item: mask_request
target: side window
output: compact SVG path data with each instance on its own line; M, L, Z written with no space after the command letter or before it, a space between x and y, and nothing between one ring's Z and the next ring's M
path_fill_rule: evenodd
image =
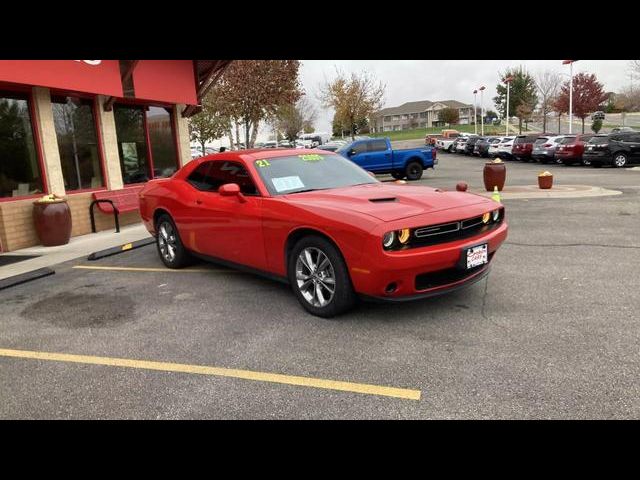
M640 134L635 134L630 136L628 141L632 143L640 143Z
M360 142L355 144L354 144L352 148L355 152L355 154L365 153L367 150L367 144L364 142Z
M386 151L387 149L387 144L385 140L376 140L374 141L368 142L368 150L369 152L373 152Z
M204 162L193 171L189 176L187 180L190 184L199 190L208 191L214 191L218 188L212 184L208 175L209 169L211 168L212 162Z
M230 161L221 160L212 162L212 167L207 176L211 179L211 183L215 185L215 192L222 184L233 183L238 184L242 193L248 195L257 195L258 192L250 176L244 166L239 163Z

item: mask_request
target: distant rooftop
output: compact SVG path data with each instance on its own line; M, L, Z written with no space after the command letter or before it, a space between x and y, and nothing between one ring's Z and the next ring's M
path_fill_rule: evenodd
M421 101L408 102L396 107L391 107L380 110L374 115L377 117L387 115L393 115L417 113L424 112L430 109L434 104L443 104L451 108L459 108L472 107L472 104L467 104L454 100L444 100L436 101L425 100Z

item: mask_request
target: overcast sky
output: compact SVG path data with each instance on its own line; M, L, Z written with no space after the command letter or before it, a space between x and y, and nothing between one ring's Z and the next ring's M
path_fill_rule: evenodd
M496 109L491 99L497 94L495 88L499 78L499 72L504 72L507 68L522 65L533 75L548 69L569 75L569 66L562 64L562 60L473 60L467 61L450 60L303 60L300 73L303 86L308 98L317 106L318 116L316 123L316 132L331 132L332 111L323 109L316 97L321 83L326 79L335 78L337 67L346 73L368 70L386 85L385 96L385 107L397 106L405 102L423 100L455 100L473 104L473 90L483 85L486 86L484 98L485 109ZM606 91L615 91L630 84L631 80L627 60L580 60L574 64L574 75L580 72L595 73L599 81L603 83ZM639 82L639 78L634 78L634 82Z

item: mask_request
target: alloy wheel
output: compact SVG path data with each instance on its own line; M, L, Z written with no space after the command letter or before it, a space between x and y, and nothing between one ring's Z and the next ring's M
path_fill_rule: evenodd
M158 232L158 241L161 254L168 263L175 261L177 246L175 233L172 225L168 222L162 222L159 227Z
M627 161L626 156L622 155L617 155L614 160L616 168L617 167L623 167L625 166Z
M333 267L327 255L320 249L313 247L308 247L300 252L296 261L296 281L299 291L308 303L315 307L324 307L332 301L335 291L335 275Z

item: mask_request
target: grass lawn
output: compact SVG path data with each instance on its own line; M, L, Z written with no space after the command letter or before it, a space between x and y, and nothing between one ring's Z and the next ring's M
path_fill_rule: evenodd
M474 125L456 125L449 127L444 127L422 128L410 130L392 131L372 134L368 134L372 137L389 137L391 141L418 139L423 139L428 134L441 134L443 129L454 129L460 132L469 133L474 133ZM502 126L485 125L485 135L499 135L504 134L504 127ZM478 125L478 132L479 134L482 126Z

